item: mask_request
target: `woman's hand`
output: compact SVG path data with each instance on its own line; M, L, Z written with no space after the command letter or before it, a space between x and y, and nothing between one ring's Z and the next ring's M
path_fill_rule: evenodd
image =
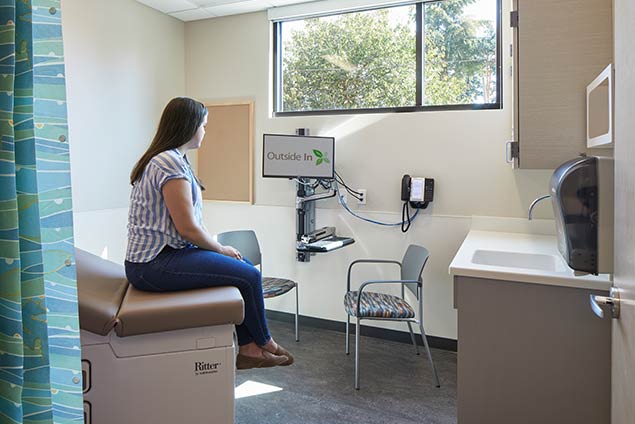
M241 254L238 250L231 246L222 246L219 252L220 253L226 256L234 258L240 260L244 259L243 258Z

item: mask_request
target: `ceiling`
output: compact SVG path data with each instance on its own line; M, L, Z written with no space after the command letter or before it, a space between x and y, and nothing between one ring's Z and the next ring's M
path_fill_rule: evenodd
M315 0L137 0L137 1L161 12L167 14L183 21L191 21L223 16L247 13L261 11L274 7L310 2Z

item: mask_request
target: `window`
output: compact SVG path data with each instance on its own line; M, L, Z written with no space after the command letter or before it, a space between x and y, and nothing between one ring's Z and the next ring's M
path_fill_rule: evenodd
M500 0L441 0L274 23L274 110L277 116L305 114L434 110L445 109L492 109L501 107Z

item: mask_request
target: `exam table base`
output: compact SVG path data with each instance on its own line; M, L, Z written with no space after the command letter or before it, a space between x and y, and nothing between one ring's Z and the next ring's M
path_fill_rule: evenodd
M84 407L86 424L131 424L142 423L165 424L183 423L202 424L234 424L234 412L235 350L233 336L233 325L218 325L119 338L112 332L105 337L81 330L82 362L84 386Z

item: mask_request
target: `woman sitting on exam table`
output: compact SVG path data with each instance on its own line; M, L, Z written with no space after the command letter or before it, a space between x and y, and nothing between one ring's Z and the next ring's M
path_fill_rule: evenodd
M244 300L245 310L244 322L236 328L239 347L236 363L237 369L290 365L294 360L291 354L275 342L270 335L266 321L260 272L233 247L220 245L208 232L202 222L202 186L192 171L186 153L199 148L204 138L208 111L203 104L189 98L175 98L169 102L164 110L154 139L131 173L132 194L128 220L128 241L125 265L126 275L130 283L139 290L158 292L183 290L221 286L233 286L238 288Z

